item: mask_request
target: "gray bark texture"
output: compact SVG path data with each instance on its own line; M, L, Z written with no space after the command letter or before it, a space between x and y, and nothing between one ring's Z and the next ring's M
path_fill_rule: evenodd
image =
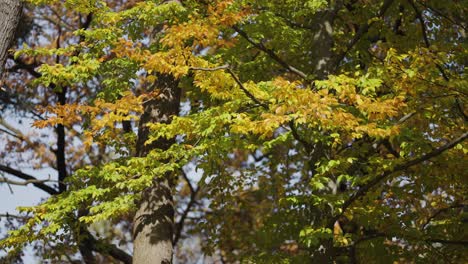
M19 0L0 0L0 76L2 75L4 70L4 66L8 53L11 44L14 38L17 27L21 17L23 2Z
M173 247L174 223L173 184L169 174L164 176L153 179L153 185L144 191L133 223L133 233L134 243L133 264L167 264L172 263ZM137 156L142 157L146 156L150 151L156 148L166 150L175 142L174 139L160 139L147 145L144 144L148 138L149 130L146 125L149 123L169 123L173 115L178 115L180 100L180 90L178 87L178 81L172 75L159 75L154 88L160 91L159 97L148 101L144 104L144 112L140 119L136 153Z

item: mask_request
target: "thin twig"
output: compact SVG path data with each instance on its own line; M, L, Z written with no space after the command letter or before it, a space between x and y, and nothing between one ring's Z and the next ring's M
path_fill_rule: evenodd
M11 194L14 194L13 190L11 186L11 182L9 182L7 178L2 174L1 176L3 177L0 179L0 182L5 182L7 185Z

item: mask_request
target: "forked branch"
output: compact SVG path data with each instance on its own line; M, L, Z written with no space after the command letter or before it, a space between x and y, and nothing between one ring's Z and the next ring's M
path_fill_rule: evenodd
M7 166L1 165L0 166L0 171L7 173L24 180L27 181L27 184L31 183L32 184L36 187L46 192L51 195L59 194L58 193L58 191L54 189L54 188L47 185L43 182L35 177L32 176Z

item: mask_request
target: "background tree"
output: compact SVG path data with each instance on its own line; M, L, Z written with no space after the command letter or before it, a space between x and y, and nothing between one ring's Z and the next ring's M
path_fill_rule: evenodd
M50 196L63 192L66 187L64 183L65 178L77 169L89 164L97 164L106 160L113 154L105 153L105 146L94 146L85 153L83 146L83 137L78 127L67 128L59 124L42 131L25 129L31 122L46 119L46 114L39 109L40 106L47 107L86 100L96 95L96 89L91 83L85 88L78 90L76 86L57 87L56 83L50 83L46 85L34 85L34 80L43 76L37 69L43 64L52 63L72 63L65 55L45 56L24 56L16 58L10 53L7 69L8 73L3 80L1 95L1 128L3 150L0 165L0 169L3 179L2 183L12 186L17 185L32 185ZM84 15L67 9L60 5L52 5L35 7L27 5L24 10L22 20L17 31L17 44L32 47L56 48L65 47L76 42L80 39L73 35L72 31L80 28L84 29L88 27L92 19L92 15ZM65 239L72 247L61 247L51 243L35 243L35 253L40 257L52 258L63 257L69 258L76 253L78 238L69 236ZM124 243L127 238L125 232L125 224L114 230L111 225L102 223L91 228L96 235L95 230L108 234L113 238ZM93 251L98 252L104 250L99 246L105 242L92 237L80 244L80 250L84 257L92 257ZM22 223L26 218L22 216L6 215L5 219L7 223L11 221ZM111 246L110 252L103 255L120 255L124 258L129 256ZM98 255L97 259L107 263L109 258ZM123 4L114 1L115 8ZM51 178L55 170L57 178ZM30 170L37 170L33 174ZM84 229L80 232L86 234Z
M22 1L12 0L2 0L0 3L0 14L2 14L0 24L2 25L0 28L0 76L3 72L3 69L7 55L7 52L10 47L15 36L16 29L19 21L21 17L22 5Z
M428 261L459 262L466 256L462 229L466 227L466 172L466 133L465 23L466 1L449 2L401 0L369 1L154 1L113 3L81 1L54 2L40 8L55 10L75 23L73 27L57 30L69 38L69 42L57 41L23 48L17 52L13 69L22 68L34 77L25 94L27 99L47 93L29 93L40 89L55 92L57 100L44 102L36 111L49 117L35 121L35 127L56 130L58 154L65 149L80 149L79 164L67 170L66 164L74 155L57 155L52 159L58 171L59 187L51 198L36 206L20 210L28 216L24 227L10 233L1 245L17 251L32 240L51 247L55 253L44 257L60 260L78 250L83 261L91 263L108 256L129 264L131 255L112 244L113 234L97 240L95 226L103 223L126 226L133 217L133 263L171 262L173 246L180 245L176 257L192 263L196 257L183 249L198 240L205 256L219 256L222 262L292 262L337 263ZM63 136L68 130L77 139L67 147ZM11 76L9 89L19 89Z

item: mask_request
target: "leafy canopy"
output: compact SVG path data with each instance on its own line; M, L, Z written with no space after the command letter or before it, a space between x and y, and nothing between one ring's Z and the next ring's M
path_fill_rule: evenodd
M370 260L380 263L409 260L437 262L441 257L455 261L463 258L463 231L466 226L466 142L466 112L464 107L467 99L465 23L458 18L465 10L464 1L327 1L320 0L254 1L250 0L210 1L143 1L122 9L111 8L105 1L66 0L65 8L94 16L92 27L72 32L82 41L59 48L22 47L15 55L45 58L59 54L68 56L69 64L42 64L38 70L42 74L33 84L78 90L97 81L98 93L86 100L39 108L51 117L33 124L40 128L62 124L67 127L79 126L86 141L85 147L104 146L116 153L112 162L78 169L67 181L68 190L36 206L18 209L33 214L28 223L1 241L1 247L18 248L38 239L61 244L65 232L76 232L72 219L82 207L90 212L78 220L89 225L103 220L118 219L132 213L143 189L151 185L154 177L177 176L183 167L192 164L203 174L200 181L205 209L193 212L204 220L193 226L192 234L206 234L203 249L207 255L220 249L229 261L302 263L331 240L337 261ZM177 142L167 150L155 149L145 157L133 157L136 134L122 133L119 124L125 121L138 121L144 100L159 97L159 91L143 89L156 80L160 74L169 74L179 79L183 93L181 114L168 123L152 123L150 141L175 138ZM323 22L332 13L330 51L322 50L326 43L317 40L318 32L326 30ZM327 70L324 79L316 66L329 52L331 56L325 63ZM55 2L33 0L32 4L41 5Z

